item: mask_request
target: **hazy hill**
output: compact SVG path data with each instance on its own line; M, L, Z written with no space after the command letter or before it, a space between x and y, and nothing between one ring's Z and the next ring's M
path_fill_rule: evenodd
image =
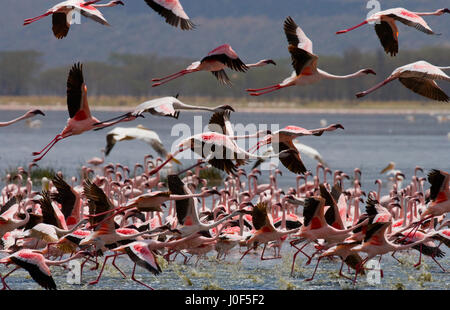
M0 36L0 50L27 50L32 49L42 52L47 66L51 66L71 63L77 60L105 60L111 52L141 54L152 53L167 56L178 56L195 59L200 58L219 44L230 43L245 61L253 61L262 58L283 58L288 57L285 38L282 29L284 19L290 14L313 41L315 52L319 54L338 54L355 47L364 50L375 50L381 48L373 28L367 26L345 35L337 36L333 34L338 30L355 25L363 20L369 11L366 7L367 1L351 0L182 0L183 7L198 26L197 31L185 32L167 25L162 18L149 8L143 0L125 0L125 7L105 8L103 13L113 27L105 27L82 18L82 25L74 25L70 31L68 38L61 40L55 39L51 31L51 18L47 18L29 26L22 26L23 20L43 13L59 1L39 0L2 0ZM429 36L400 24L400 48L412 49L430 45L450 45L450 14L438 17L431 16L426 18L430 26L437 32L444 33L440 36ZM448 0L437 0L431 1L421 0L393 1L380 1L383 9L400 6L404 6L413 11L429 11L448 6Z

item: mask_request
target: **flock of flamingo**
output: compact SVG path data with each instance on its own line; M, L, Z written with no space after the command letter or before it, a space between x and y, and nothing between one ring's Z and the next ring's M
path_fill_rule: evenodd
M261 131L245 136L236 136L230 119L234 109L229 104L213 108L188 105L174 97L166 97L144 102L133 110L108 121L99 121L90 112L82 64L76 63L70 70L67 81L67 101L69 116L66 127L41 151L32 154L36 157L27 170L21 167L14 176L8 175L0 200L0 224L1 264L14 266L1 274L3 289L9 289L6 278L20 268L25 269L34 281L46 289L57 289L50 266L64 266L70 260L81 259L81 275L86 264L93 265L92 270L100 269L96 280L88 284L94 285L98 283L109 260L125 279L126 275L115 262L118 256L127 256L133 265L131 279L148 288L153 288L136 277L136 265L155 275L162 273L158 256L170 263L183 256L186 265L194 255L199 260L216 251L218 264L234 251L242 253L240 259L244 264L250 253L261 252L260 260L280 259L282 246L286 244L294 251L290 275L295 276L296 257L300 253L306 257L308 266L316 257L316 265L307 281L313 280L322 259L336 257L340 260L339 275L354 282L367 271L365 264L375 257L413 249L420 253L419 266L423 256L429 257L445 272L438 260L446 254L440 247L450 245L449 221L445 218L450 209L450 176L448 172L433 169L426 174L420 166L404 187L406 177L391 164L382 172L389 171L394 177L386 195L381 194L381 180L377 180L378 191L365 192L361 187L361 171L355 168L353 180L344 171L328 169L317 151L300 144L294 139L304 136L313 136L344 129L342 123L316 129L307 129L290 125L275 132ZM44 178L42 192L34 191L31 171L59 140L91 130L98 130L145 116L147 112L155 116L177 118L183 110L211 111L210 130L183 140L172 154L166 151L156 132L141 126L134 128L116 127L107 134L103 158L94 158L88 163L96 169L82 166L81 179L66 177L60 171L50 180ZM368 68L346 76L335 76L317 68L318 57L313 53L312 42L289 16L283 24L294 69L292 75L280 84L259 89L249 89L250 94L256 96L291 86L315 83L323 79L345 79L376 73ZM428 13L411 12L401 7L374 14L359 25L337 33L345 33L370 22L376 22L375 30L386 52L394 57L398 52L398 36L397 21L430 35L435 34L421 16L449 14L448 8ZM448 101L448 97L434 81L450 79L442 70L450 67L436 67L424 61L419 61L397 69L382 83L356 96L361 97L396 79L413 91L434 100ZM224 68L244 72L253 67L275 64L273 60L262 60L254 64L245 64L231 47L225 44L211 51L206 57L177 73L153 81L155 87L187 74L199 71L211 71L221 83L231 84ZM69 0L55 6L42 15L25 21L25 26L51 15L54 35L59 39L67 37L74 10L97 22L109 25L98 8L125 5L121 0L99 5L96 1ZM147 156L133 170L120 164L105 164L105 159L118 141L140 139L151 145L160 157ZM150 7L165 18L167 23L183 30L196 29L178 0L145 0ZM257 164L276 156L290 172L297 175L297 182L289 188L278 188L277 178L282 172L270 164L270 183L257 184L261 173ZM172 163L180 163L175 156L184 151L192 151L203 157L196 164L180 172L174 172ZM201 171L210 165L228 174L219 188L211 186L201 176ZM314 176L303 162L300 154L313 156L319 161ZM236 140L258 138L257 144L248 150L239 147ZM44 112L33 110L10 122L0 123L0 128ZM258 162L248 173L242 168L253 160ZM256 152L266 145L272 146L264 155ZM345 263L348 273L342 272Z

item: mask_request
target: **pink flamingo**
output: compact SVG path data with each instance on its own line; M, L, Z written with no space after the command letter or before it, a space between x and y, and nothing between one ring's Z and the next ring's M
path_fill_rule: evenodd
M292 60L292 64L295 70L291 75L281 83L258 89L247 89L251 96L258 96L279 90L287 87L307 85L316 83L324 79L347 79L375 73L372 69L364 69L350 75L340 76L330 74L322 70L317 68L318 55L313 54L312 42L305 34L301 28L297 26L297 25L291 17L288 17L284 24L284 29L289 45L288 49L291 55Z
M196 25L192 22L184 10L179 0L144 0L148 5L160 15L165 18L166 22L167 23L175 27L179 27L183 30L191 30L195 29Z
M343 34L369 23L375 23L375 31L386 53L395 56L398 52L398 29L394 21L398 21L408 26L413 27L420 31L430 35L435 34L425 21L421 16L427 16L434 15L439 16L445 13L450 13L449 9L440 9L434 12L418 13L420 12L412 12L403 8L395 8L378 12L370 16L363 22L355 26L345 30L338 31L336 34Z
M254 234L246 242L247 246L249 246L248 250L241 256L240 261L254 248L251 245L255 243L264 243L264 247L261 256L261 260L267 260L281 258L278 256L271 258L264 258L264 255L267 244L272 241L279 241L285 238L290 234L297 232L300 228L298 227L294 229L288 230L279 230L275 228L272 222L272 218L269 218L267 209L269 204L262 202L253 207L251 212L253 227L254 225L255 230Z
M24 20L24 26L30 24L50 15L52 15L53 32L56 38L61 39L67 36L72 22L72 16L74 12L79 11L84 16L104 25L109 26L109 24L101 13L97 8L106 7L113 7L117 5L124 5L123 1L112 1L106 4L96 4L99 0L90 1L86 2L82 0L69 0L60 3L51 8L45 14L32 18Z
M99 120L92 116L89 107L87 97L87 87L84 81L83 72L83 66L79 63L72 67L69 73L67 83L67 104L70 118L68 119L67 124L63 131L59 134L45 147L39 152L34 152L32 156L39 156L32 161L36 162L41 160L56 143L61 140L74 135L79 135L87 131L107 125L112 125L110 124L99 124ZM121 121L128 120L134 120L135 118L128 114L123 117Z
M3 289L9 288L5 281L7 277L20 268L27 270L33 280L39 284L42 288L56 290L57 288L51 273L49 266L65 264L70 261L91 254L82 251L64 260L54 261L48 260L38 251L27 249L22 249L4 258L0 259L0 263L8 265L14 263L17 267L12 270L5 275L1 277L3 285Z
M151 80L156 83L151 86L155 87L161 85L185 75L188 74L200 71L206 71L210 72L223 84L231 85L231 82L224 69L228 67L233 70L242 72L246 72L249 68L263 66L269 64L275 64L273 60L263 60L255 64L251 64L247 65L243 63L237 54L230 45L224 44L209 52L208 55L201 60L193 63L185 69L177 73L161 78L155 78Z
M416 93L430 99L438 101L448 102L449 98L447 94L436 84L435 80L441 80L450 81L450 77L441 70L450 69L450 67L437 67L425 61L418 61L395 69L391 75L386 79L368 90L361 92L355 95L359 98L363 97L391 82L397 79L406 87Z
M264 139L258 142L255 147L255 151L267 144L272 144L274 149L280 152L283 152L289 150L288 155L280 156L281 163L292 172L298 174L303 174L308 172L301 159L300 153L293 143L294 139L301 136L312 136L310 135L321 136L325 132L338 130L338 128L345 129L341 124L334 124L325 128L321 128L309 130L307 129L295 126L288 126L271 134L267 135Z

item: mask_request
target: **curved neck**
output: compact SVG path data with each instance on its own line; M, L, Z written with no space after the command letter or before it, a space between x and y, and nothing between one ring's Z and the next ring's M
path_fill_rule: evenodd
M324 71L320 69L317 69L319 73L323 78L330 79L347 79L356 77L366 74L362 72L364 71L362 70L361 70L351 74L341 76L339 75L334 75Z
M27 117L27 114L26 114L23 115L17 118L7 122L0 122L0 127L3 127L11 125L20 121L29 117Z
M86 221L81 221L78 223L73 227L69 230L64 230L59 228L55 226L55 231L56 231L58 235L64 235L73 233L76 230L82 225L86 223Z

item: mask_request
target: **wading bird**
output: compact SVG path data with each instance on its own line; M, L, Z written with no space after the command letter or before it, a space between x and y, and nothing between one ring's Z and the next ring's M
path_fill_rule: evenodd
M340 128L345 129L341 124L333 124L325 128L314 129L310 130L295 126L288 126L278 131L268 135L256 144L255 151L256 151L263 146L268 144L272 144L273 148L281 152L287 150L291 151L284 156L280 156L281 163L292 172L298 174L304 174L307 170L302 161L300 155L300 153L293 143L294 139L301 136L309 136L311 135L320 136L327 131L334 131Z
M16 123L22 120L31 118L39 114L45 116L45 115L42 111L37 109L34 109L27 112L23 115L17 118L7 122L0 122L0 127L5 127Z
M69 73L67 83L67 102L69 117L67 124L60 134L56 135L52 141L39 152L34 152L32 156L39 156L32 161L36 162L41 160L56 143L61 140L74 135L79 135L87 131L104 126L109 126L113 124L109 123L100 123L99 120L92 116L89 107L87 97L87 87L84 81L82 64L78 63L72 67ZM134 120L135 118L126 115L120 120L123 121Z
M60 3L51 8L45 14L32 18L24 20L24 26L30 24L50 15L52 15L53 32L56 38L61 39L67 36L70 29L70 26L73 22L72 18L74 14L78 12L84 16L104 25L109 26L109 24L102 14L98 9L104 7L113 7L117 5L124 5L123 1L112 1L106 4L95 4L101 0L90 1L86 2L82 0L69 0Z
M183 30L193 30L196 26L190 19L184 10L179 0L144 0L148 5L160 15L164 17L167 23L175 27L179 27Z
M375 73L372 69L364 69L349 75L341 76L333 75L317 68L318 56L313 53L313 46L311 40L307 37L303 31L294 21L291 17L288 17L284 24L284 29L289 45L288 49L291 55L292 61L292 65L295 70L290 77L278 84L260 89L246 89L253 96L258 96L292 86L297 86L313 84L325 79L347 79Z
M201 60L193 63L185 69L177 73L161 78L152 79L153 82L157 82L152 85L154 87L161 85L190 73L201 71L206 71L210 72L223 84L231 85L231 82L224 69L228 67L233 70L241 72L246 72L249 68L254 67L263 66L269 64L275 64L274 60L263 60L255 64L250 64L248 65L244 64L237 54L230 45L224 44L209 52L208 55Z
M356 94L356 97L360 98L365 96L393 81L397 79L407 88L418 94L433 100L439 101L448 102L449 98L447 94L436 84L435 80L439 80L450 81L450 77L444 72L441 70L448 70L450 67L437 67L425 61L418 61L395 69L391 75L387 79L366 91Z
M386 53L395 56L398 52L398 37L399 33L395 21L398 21L408 26L413 27L420 31L431 35L435 34L425 21L421 16L428 16L432 15L439 16L445 13L450 13L450 9L440 9L434 12L426 12L422 13L418 12L412 12L403 8L395 8L375 13L370 16L363 22L355 26L345 30L338 31L336 34L343 34L369 23L375 23L375 31Z

